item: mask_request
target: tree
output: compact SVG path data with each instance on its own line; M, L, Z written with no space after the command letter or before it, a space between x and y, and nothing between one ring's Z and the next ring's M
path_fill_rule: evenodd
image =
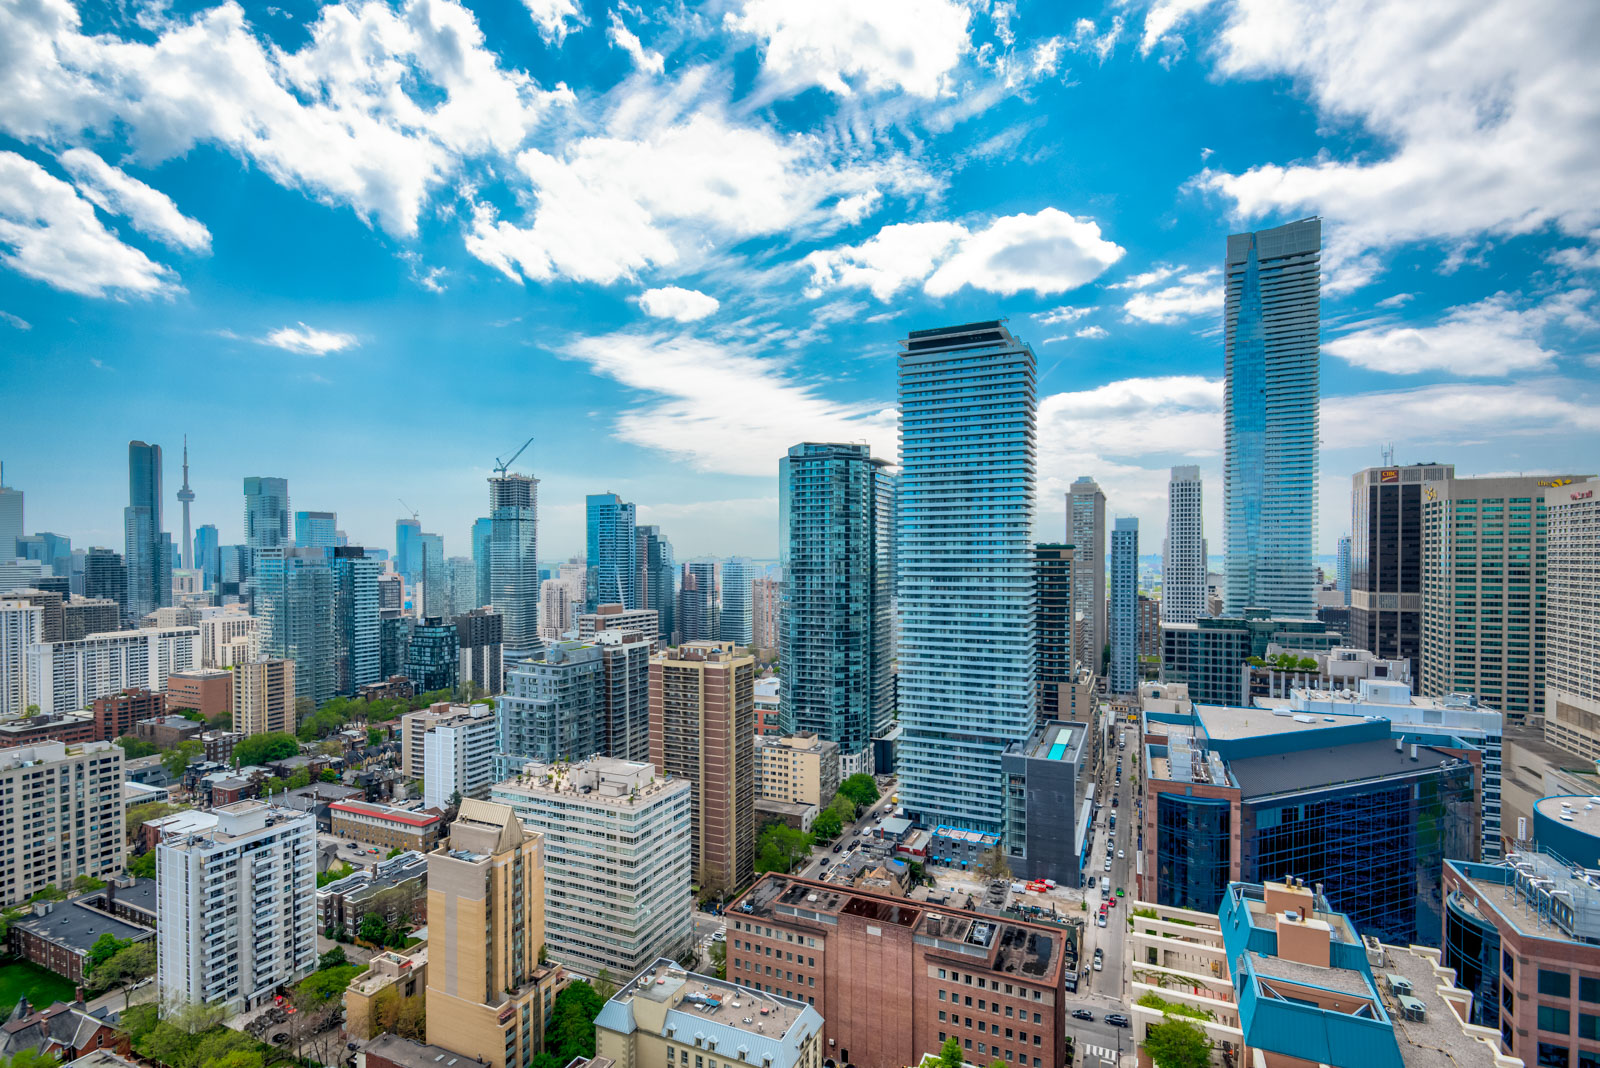
M152 850L143 854L129 858L126 867L127 874L136 878L149 879L155 879L156 852Z
M309 999L313 1006L336 1000L348 986L350 982L362 969L354 964L341 964L333 967L316 971L296 985L295 991Z
M578 981L570 984L558 994L552 1012L550 1027L546 1035L546 1043L562 1065L577 1057L593 1058L595 1049L594 1020L604 1003L595 990L588 982Z
M299 744L292 735L282 732L269 732L244 738L234 748L234 758L238 767L253 766L284 759L299 754Z
M964 1064L964 1054L960 1040L953 1036L946 1040L941 1049L939 1056L939 1061L941 1068L961 1068Z
M873 776L865 773L858 773L848 777L840 784L839 791L849 797L858 806L864 808L875 804L880 796Z
M726 979L726 942L712 942L709 951L709 955L715 977L719 979Z
M1003 1060L998 1058L991 1062L989 1068L1009 1068Z
M402 1037L418 1042L426 1042L426 1009L425 996L419 995L401 999L396 1024L396 1032Z
M1144 1047L1157 1068L1207 1068L1210 1062L1211 1044L1201 1029L1185 1021L1168 1017L1163 1023L1152 1026L1147 1029Z
M780 823L772 823L762 830L759 840L755 869L759 873L772 871L791 872L796 862L809 853L814 843L813 836Z
M840 820L842 824L855 821L858 811L857 805L851 798L843 793L837 793L829 805L827 811L832 811Z
M325 768L320 773L319 780L324 783L337 783L341 780L338 772L331 768Z
M310 772L308 768L304 767L297 768L288 778L287 784L288 789L300 789L309 785L310 781Z
M1001 846L998 844L984 853L978 870L979 874L988 879L1000 879L1011 880L1012 873Z
M92 972L96 970L120 950L132 944L130 940L120 939L108 932L100 935L92 945L86 957L85 964L85 972Z
M124 736L116 739L114 743L124 750L124 760L130 760L152 755L158 752L157 747L153 744L136 738L132 736Z
M191 739L181 742L175 747L164 752L161 757L161 763L168 774L174 778L181 778L185 770L194 760L203 756L204 748L201 742Z
M387 733L383 728L373 727L369 727L367 731L367 744L372 747L377 747L382 745L387 739Z
M344 965L349 963L344 949L341 945L334 948L320 955L318 962L318 970L325 970Z
M153 801L127 807L125 814L125 829L130 840L134 838L141 826L145 823L187 810L187 806L160 801Z
M367 912L362 918L359 925L357 934L360 939L378 946L386 946L389 936L389 928L382 915L377 912Z
M107 884L103 880L84 874L75 878L73 885L76 892L81 893L87 893L104 889Z
M34 1049L21 1049L7 1061L0 1061L9 1068L59 1068L62 1062L53 1055L43 1053Z
M842 832L842 822L837 812L830 808L823 811L814 821L812 825L812 833L820 841L826 842L835 839Z
M156 943L152 937L138 942L126 942L114 953L93 969L91 976L95 990L103 991L119 985L123 988L126 1009L131 996L133 984L154 975L156 970Z

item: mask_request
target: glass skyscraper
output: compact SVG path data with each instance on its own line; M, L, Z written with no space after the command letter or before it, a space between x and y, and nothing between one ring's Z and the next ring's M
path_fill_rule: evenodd
M997 321L911 332L898 358L902 468L896 546L899 617L899 795L908 815L931 827L948 826L990 833L1003 832L1002 752L1027 738L1034 723L1036 589L1032 529L1035 502L1036 362L1032 349Z
M487 516L475 520L471 529L471 549L475 574L477 606L489 605L491 598L490 571L492 521Z
M586 582L585 611L593 613L600 604L619 604L628 609L640 608L639 565L635 505L612 493L588 495L586 499Z
M1267 230L1233 235L1227 239L1225 321L1225 615L1238 616L1246 608L1261 608L1287 618L1314 618L1316 573L1313 560L1318 462L1320 351L1320 219L1310 218Z
M1109 604L1109 632L1110 653L1108 675L1109 692L1115 694L1130 694L1136 692L1139 677L1138 662L1138 518L1124 517L1115 520L1111 536L1110 595Z
M88 598L102 598L114 600L122 609L121 615L124 622L128 622L127 599L127 572L123 557L106 548L95 547L88 549L84 559L84 596Z
M290 514L287 480L282 478L251 476L243 479L245 502L244 522L245 526L245 544L252 549L275 548L289 543L289 520Z
M213 524L203 524L195 530L193 542L193 557L196 568L202 572L202 589L213 590L220 580L220 561L218 528Z
M260 655L268 658L281 657L294 660L296 696L308 696L318 707L338 694L333 574L324 551L282 545L254 551L255 564L253 614L259 617Z
M753 641L753 582L756 576L756 569L748 559L733 556L722 564L720 612L718 619L718 635L721 640L735 642L741 647L749 647Z
M1067 499L1068 543L1074 547L1071 581L1072 604L1071 635L1073 669L1086 668L1096 675L1102 672L1102 659L1108 639L1106 573L1107 568L1106 501L1104 493L1092 477L1081 476L1071 484Z
M420 543L421 531L419 520L414 519L400 519L396 521L396 547L394 561L396 571L411 584L421 569Z
M708 558L700 558L683 564L679 594L679 608L677 619L681 640L685 642L715 640L719 637L716 594L717 589L718 561Z
M422 591L422 615L448 618L450 614L450 574L445 562L442 536L425 532L420 534L418 542L420 561L418 581Z
M672 645L676 624L675 558L672 545L661 533L660 526L646 525L637 528L641 568L640 583L642 608L654 610L658 613L658 632L664 642Z
M336 516L334 512L318 511L299 511L294 514L294 544L300 547L323 549L332 549L336 544Z
M537 557L537 480L529 476L508 473L490 477L490 605L504 617L503 652L506 668L537 654L542 648L538 632L539 590L540 586Z
M893 714L889 674L892 651L889 609L891 538L892 486L885 460L874 459L867 444L804 443L794 446L779 460L780 558L784 573L778 631L780 658L780 717L783 734L805 731L837 744L849 773L871 770L871 739L886 730Z
M126 608L130 620L136 622L157 608L171 604L171 553L163 544L161 487L162 483L162 455L161 446L133 440L129 445L129 505L124 509L125 561L127 572L127 593Z
M333 575L333 600L335 619L335 667L337 692L343 695L354 696L360 686L382 680L379 577L383 572L383 562L365 556L365 550L358 546L338 546L329 550Z

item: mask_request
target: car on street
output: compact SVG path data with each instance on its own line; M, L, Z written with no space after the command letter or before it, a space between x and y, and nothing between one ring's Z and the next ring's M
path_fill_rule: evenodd
M820 859L819 866L824 868L830 864L830 857L824 857Z
M1129 1027L1130 1023L1129 1019L1126 1015L1118 1013L1108 1013L1104 1018L1105 1022L1115 1027Z
M1098 972L1103 970L1103 951L1097 948L1095 952L1092 964L1093 970Z
M1091 875L1088 879L1087 888L1093 890L1096 886L1098 877Z
M1108 908L1116 907L1116 899L1111 898L1108 899L1102 909Z
M1108 926L1108 922L1106 914L1102 912L1097 917L1096 922L1099 927L1104 928Z
M720 930L711 935L711 941L719 943L722 943L726 941L726 936L724 931Z
M1125 855L1125 851L1118 849L1116 855L1118 859L1124 859Z
M843 847L843 843L841 842L835 844L832 848L832 852L837 853L841 851Z
M1095 1018L1092 1012L1084 1009L1073 1010L1071 1014L1073 1018L1089 1022L1093 1022Z
M1112 865L1112 860L1109 858L1107 858L1104 864L1103 870L1106 872L1110 872Z

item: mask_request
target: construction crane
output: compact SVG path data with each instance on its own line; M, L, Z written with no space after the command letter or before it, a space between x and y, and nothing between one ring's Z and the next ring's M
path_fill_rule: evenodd
M397 499L404 509L411 514L413 521L418 521L419 513L405 502L403 499L397 498Z
M497 457L495 469L503 478L507 473L509 466L524 452L534 439L531 435L524 443L508 460L502 461Z

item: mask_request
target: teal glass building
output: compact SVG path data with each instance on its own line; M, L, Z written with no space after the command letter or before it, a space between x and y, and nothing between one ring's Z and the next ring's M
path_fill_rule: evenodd
M635 504L623 501L614 493L587 495L586 503L586 611L592 613L602 604L620 604L630 610L640 608L639 565Z
M338 680L334 577L324 550L282 546L255 551L254 614L259 617L260 649L262 657L282 657L295 661L295 695L309 697L318 707L338 694Z

